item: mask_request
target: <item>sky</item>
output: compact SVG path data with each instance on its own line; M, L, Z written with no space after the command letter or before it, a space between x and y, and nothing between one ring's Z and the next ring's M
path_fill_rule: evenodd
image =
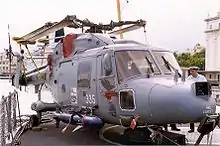
M125 0L121 0L122 20L133 20L144 19L147 23L146 29L147 43L153 46L167 48L173 50L185 50L188 48L192 48L195 44L199 43L205 47L205 35L204 33L206 25L204 20L208 15L212 16L216 16L218 11L220 11L220 0L129 0L128 4ZM10 32L11 36L22 36L31 31L43 25L49 21L59 21L67 15L75 15L80 19L88 18L90 21L108 23L112 20L117 21L117 9L116 0L64 0L60 1L56 0L7 0L0 4L0 16L1 20L0 27L0 51L4 51L4 48L8 48L8 24L10 24ZM142 42L145 42L143 29L139 29L141 30L124 35L125 38L132 39ZM12 46L13 50L18 50L19 48L17 44L12 41Z

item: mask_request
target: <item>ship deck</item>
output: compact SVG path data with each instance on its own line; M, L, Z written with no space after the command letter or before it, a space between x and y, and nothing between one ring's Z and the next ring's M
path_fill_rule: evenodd
M60 131L67 125L61 124L59 128L56 128L54 123L49 123L41 125L42 129L43 130L36 131L38 130L29 130L24 133L21 137L20 142L21 142L20 146L33 146L58 145L63 145L67 146L76 145L104 145L109 144L105 142L101 140L100 140L98 132L93 131L89 130L80 130L74 133L72 133L72 131L74 128L74 126L69 126L67 130L63 133Z
M56 128L54 123L48 123L41 125L42 129L38 131L39 130L29 130L24 133L21 137L20 142L21 142L20 146L33 146L58 145L63 145L67 146L76 145L104 145L109 144L105 142L101 140L100 140L98 132L89 130L85 129L87 130L82 129L77 131L74 133L72 133L72 130L76 127L72 126L69 126L67 130L63 133L60 131L67 125L62 124L61 123L59 128Z
M111 144L106 142L105 141L100 139L98 130L96 131L88 129L81 129L73 133L72 134L72 130L76 127L74 126L69 126L67 130L63 133L61 132L62 130L66 125L61 123L59 128L56 128L54 122L48 122L50 123L43 124L41 125L42 129L40 130L29 130L23 133L20 140L20 146L32 146L61 145L69 146L76 145L107 145ZM181 129L181 131L177 133L185 134L188 141L192 144L195 142L199 135L199 133L195 132L190 134L188 133L189 127L185 127L188 125L181 125L181 127L179 127L180 125L177 126ZM220 129L218 128L214 131L212 144L215 145L220 145L219 141L220 137ZM111 131L111 128L109 134L110 138L112 135L112 139L118 139L120 134L116 134L112 133L114 131L114 127ZM206 135L202 140L201 144L206 144ZM117 131L120 129L116 127Z

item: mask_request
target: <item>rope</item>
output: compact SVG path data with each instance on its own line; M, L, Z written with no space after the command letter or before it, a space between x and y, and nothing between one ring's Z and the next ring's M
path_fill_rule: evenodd
M20 103L18 97L18 92L15 91L16 95L15 93L17 102L18 110L18 115L19 113L18 117L19 115L20 126L22 126L22 123L20 111Z
M43 75L42 77L41 74L37 65L33 58L32 54L30 52L28 47L27 46L27 45L24 46L26 47L29 57L30 55L30 58L36 69L37 70L39 79L43 79ZM25 67L24 68L25 70Z
M19 115L20 121L20 127L22 127L22 123L21 119L19 103L18 97L18 93L15 89L13 93L10 93L9 91L9 95L5 97L3 95L0 102L0 106L1 122L0 131L1 129L0 145L2 146L6 146L6 138L7 138L12 141L11 142L10 145L13 145L15 140L15 138L13 134L13 131L16 131L17 125L17 121L16 112L17 112L16 108L18 108Z
M9 100L7 101L6 99L7 102L5 104L7 116L7 120L9 120L7 122L8 126L7 124L8 128L7 130L9 134L8 137L9 139L11 134L12 141L14 141L13 133L12 132L11 117L11 111L12 113L11 106L11 98L12 94L10 92L9 95L7 99ZM11 144L12 146L12 143Z
M154 130L148 126L147 126L149 130L153 133L155 134L153 135L159 134L161 136L165 138L176 145L180 146L181 145L175 142L175 141L171 139L159 132ZM159 138L160 138L160 137L159 136Z
M0 112L1 116L0 114L1 118L1 128L0 126L1 130L1 137L0 142L1 146L5 146L6 145L5 132L5 120L6 116L5 111L5 106L4 105L6 101L5 100L4 96L2 96L1 103L0 102L1 107L0 105L1 110L0 108Z
M147 26L143 26L144 31L144 35L146 44L148 44L147 40L146 27Z
M16 116L17 112L16 114L17 103L16 105L17 102L16 97L16 90L14 95L13 93L14 98L13 96L12 101L12 108L13 112L12 110L13 114L12 117L13 115L13 124L14 122L12 129L15 130L16 130L17 124Z
M38 69L37 65L32 56L32 55L29 50L26 44L25 46L27 50L28 54L30 57L36 69ZM39 70L38 73L40 74Z

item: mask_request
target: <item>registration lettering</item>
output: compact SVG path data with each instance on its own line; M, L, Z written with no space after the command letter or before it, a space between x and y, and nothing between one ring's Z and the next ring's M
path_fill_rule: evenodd
M93 94L86 94L86 104L95 104L96 103L95 99L95 95Z

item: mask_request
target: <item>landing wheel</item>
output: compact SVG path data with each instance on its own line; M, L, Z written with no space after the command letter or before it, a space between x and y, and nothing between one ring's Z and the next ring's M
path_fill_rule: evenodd
M31 128L36 127L40 125L40 118L36 115L32 115L30 116L30 120L29 127Z

